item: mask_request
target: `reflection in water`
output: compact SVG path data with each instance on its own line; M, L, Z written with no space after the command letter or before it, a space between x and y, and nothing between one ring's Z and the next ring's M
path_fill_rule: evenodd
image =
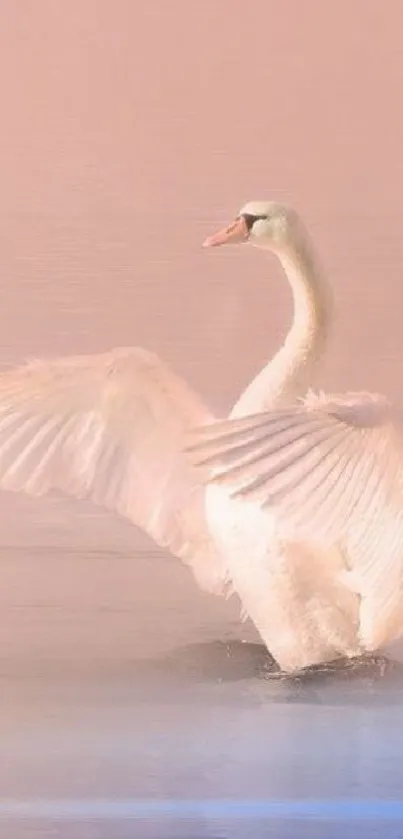
M297 675L281 672L263 644L251 643L236 640L225 642L218 640L214 642L193 644L178 649L163 659L171 673L184 672L187 677L198 677L202 680L235 681L252 678L277 679L291 684L303 681L312 684L319 678L357 678L365 674L374 678L384 676L386 672L399 670L403 673L403 667L388 661L381 656L369 656L352 660L343 660L312 666Z

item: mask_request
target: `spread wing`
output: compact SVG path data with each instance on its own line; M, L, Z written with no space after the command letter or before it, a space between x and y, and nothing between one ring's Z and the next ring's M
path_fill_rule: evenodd
M322 545L325 557L327 547L338 544L345 554L350 572L346 574L346 582L362 595L361 632L375 646L403 631L403 415L382 397L363 394L347 394L341 397L310 396L304 404L243 419L218 423L192 435L188 456L213 481L229 485L234 495L274 509L285 536Z
M189 427L210 422L212 417L197 395L156 356L137 348L116 350L100 355L32 362L0 375L0 489L25 492L34 495L41 495L54 489L79 497L87 497L129 519L144 530L161 546L166 547L192 566L201 584L210 589L219 586L219 572L204 517L204 488L197 483L183 454L184 433Z

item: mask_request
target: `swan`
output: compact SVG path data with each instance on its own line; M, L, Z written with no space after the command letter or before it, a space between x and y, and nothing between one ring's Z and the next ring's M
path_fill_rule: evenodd
M193 428L209 426L217 419L192 388L155 355L142 348L120 348L98 355L36 360L0 374L0 489L40 496L54 490L89 499L127 518L191 568L200 586L207 591L227 596L235 590L273 655L284 668L292 666L278 638L282 633L281 610L286 614L295 607L292 591L287 590L286 580L276 582L279 558L270 567L266 515L256 506L251 518L243 506L219 490L215 513L210 515L212 489L204 487L186 453L187 436ZM294 319L282 348L249 385L231 410L230 418L238 418L281 405L288 405L305 394L325 345L329 324L330 296L320 272L309 239L297 214L272 201L252 201L244 206L229 226L205 241L206 247L241 242L276 252L290 281L294 299ZM309 660L308 650L301 641L300 663Z
M398 643L403 634L403 411L384 396L374 393L325 394L310 391L286 405L290 380L284 374L282 399L274 387L275 401L261 412L255 411L189 432L187 456L206 485L206 514L210 530L226 556L233 585L269 649L282 669L289 672L342 657L354 657L382 651L401 661L402 646ZM319 276L312 272L294 215L284 211L281 226L277 210L259 223L259 229L285 266L294 265L288 276L311 301L314 328L318 301L321 324L323 316ZM309 336L309 316L300 304L296 334ZM302 345L296 339L294 360L300 372ZM266 405L273 392L268 375ZM218 236L211 244L225 242L225 236ZM300 269L296 280L295 265Z

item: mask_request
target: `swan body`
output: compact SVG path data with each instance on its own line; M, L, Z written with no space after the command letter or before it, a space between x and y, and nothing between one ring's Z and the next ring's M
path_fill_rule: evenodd
M250 384L234 406L226 427L219 423L197 394L155 355L139 348L118 349L94 356L35 361L0 375L0 489L41 495L54 490L88 498L126 517L190 566L200 586L213 593L226 595L234 590L281 668L290 671L342 655L354 656L397 634L397 612L385 588L382 604L388 600L388 614L379 630L371 630L377 603L374 588L382 574L379 552L368 561L372 571L365 573L365 559L357 563L354 558L364 556L368 541L342 523L327 532L309 530L309 516L296 526L289 510L295 496L284 494L279 505L263 504L260 494L261 464L269 466L264 476L268 489L276 459L282 452L291 463L294 449L288 450L287 423L299 430L302 447L305 418L312 408L299 400L306 394L326 345L331 315L331 297L300 219L293 211L272 202L251 202L244 207L231 225L205 241L206 247L242 242L275 252L290 282L294 301L294 320L282 348ZM324 404L315 408L321 445L325 445L329 424L336 422L335 438L344 440L344 422L355 414L343 401L341 416L333 417ZM193 466L200 454L213 481L206 488ZM284 417L286 438L270 437L273 410L280 424ZM395 560L386 560L396 586L393 595L397 605L400 579ZM262 460L260 422L271 447ZM227 445L241 434L241 462L234 460L238 446ZM381 545L394 557L397 550L394 539ZM186 450L192 429L197 429L192 453ZM355 436L349 438L348 452L360 431L353 422ZM354 493L345 475L346 498ZM372 602L364 618L363 597ZM375 505L371 496L368 511ZM245 447L245 428L249 436Z
M228 576L242 603L244 611L253 621L267 647L283 670L290 672L341 656L357 656L361 651L357 636L358 600L356 593L344 585L340 576L345 564L340 551L331 548L326 565L307 540L285 540L279 531L275 512L248 498L235 498L226 485L214 483L206 488L206 512L209 528L222 556L226 558ZM245 206L234 224L207 241L208 245L219 245L242 239L243 218L249 223L246 242L273 251L281 261L292 290L294 302L294 321L283 346L268 366L244 393L229 416L234 420L249 413L289 406L306 393L315 369L325 347L332 311L330 292L320 271L307 234L298 216L292 211L276 204L254 203ZM215 431L208 429L207 437Z
M192 433L189 456L210 482L206 496L207 517L211 531L228 559L233 585L267 645L283 669L289 671L342 656L352 657L377 650L390 651L393 657L402 657L397 641L403 634L403 413L382 395L359 393L332 395L308 393L305 397L289 401L285 392L262 412L232 418Z

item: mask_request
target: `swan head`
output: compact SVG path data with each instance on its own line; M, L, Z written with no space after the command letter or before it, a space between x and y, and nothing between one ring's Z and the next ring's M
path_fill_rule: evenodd
M214 247L225 244L246 243L276 251L287 247L295 236L295 230L297 223L297 216L294 211L280 204L270 201L251 201L244 205L235 218L229 225L206 239L202 246L207 247Z

